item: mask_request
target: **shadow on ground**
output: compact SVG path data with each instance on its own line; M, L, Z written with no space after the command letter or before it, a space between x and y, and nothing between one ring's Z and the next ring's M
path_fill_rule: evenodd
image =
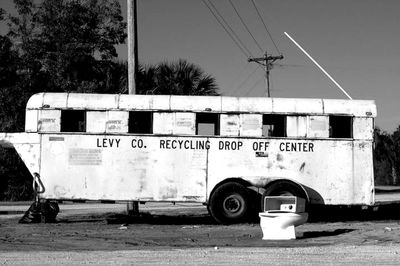
M301 237L297 237L297 239L305 239L322 237L337 236L343 234L344 234L355 231L355 229L335 229L337 230L329 231L318 231L304 232L302 236Z
M400 220L400 204L396 203L397 204L391 204L371 207L353 206L314 206L310 208L309 213L309 222L328 222L361 221L391 220Z
M108 224L137 224L141 223L163 225L163 224L176 225L189 225L193 224L211 225L216 223L210 216L206 214L200 215L186 214L188 215L159 215L147 213L140 213L139 215L135 215L131 216L123 214L118 214L108 215L106 219Z
M185 213L172 211L167 213L156 213L142 212L137 215L127 215L122 213L92 214L79 215L72 217L65 217L57 219L57 223L72 223L105 221L109 224L141 224L164 225L213 225L217 224L212 217L208 215L206 211L192 210L187 210ZM309 216L308 223L329 222L364 221L400 220L400 204L390 204L386 205L372 207L350 206L314 206L309 209ZM255 217L247 222L251 224L259 223L259 218Z

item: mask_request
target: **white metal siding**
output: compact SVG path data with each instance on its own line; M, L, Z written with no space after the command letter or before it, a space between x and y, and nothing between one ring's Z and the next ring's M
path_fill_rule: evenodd
M128 132L128 128L129 112L125 111L108 111L107 113L106 128L106 133L126 133Z
M290 137L306 137L307 131L307 117L305 116L287 116L286 120L287 130L287 136Z
M121 95L99 94L59 93L40 93L31 97L27 105L27 109L44 108L70 108L102 110L114 109L174 111L203 111L220 112L273 113L308 114L320 115L333 114L345 114L354 116L369 117L376 117L376 108L374 101L362 100L310 99L288 98L243 97L211 96L178 96L156 95Z
M175 113L170 113L161 112L157 113L153 113L153 133L156 134L172 134L174 126L174 122Z
M373 118L355 117L353 119L353 137L354 139L363 140L370 140L372 141L374 137L374 133Z
M308 119L307 137L312 138L328 138L329 136L329 117L327 116L309 116Z
M240 136L249 137L260 137L262 134L262 123L263 123L262 119L262 115L258 114L240 114Z
M220 119L220 134L223 136L239 136L240 128L240 119L239 114L221 114Z
M38 125L38 131L41 132L60 132L60 128L61 124L60 120L61 118L61 111L59 110L39 110Z
M25 131L28 132L37 132L38 128L38 110L26 110L25 123Z
M178 113L174 113L174 119L175 117L173 132L174 135L195 135L195 120L196 116L195 113L192 113L180 112Z
M91 133L105 133L106 129L107 113L106 111L87 111L86 114L86 132Z

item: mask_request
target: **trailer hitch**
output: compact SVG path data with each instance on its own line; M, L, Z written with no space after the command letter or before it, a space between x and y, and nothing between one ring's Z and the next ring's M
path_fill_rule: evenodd
M39 195L40 194L45 192L45 188L40 178L39 174L35 172L33 175L33 185L34 197L35 201L34 202L19 221L19 223L38 223L42 222L47 223L56 221L56 217L59 211L59 207L57 203L47 200L41 203Z
M43 193L45 192L45 188L40 178L40 176L39 174L35 172L33 175L33 189L34 193L35 203L39 203L40 199L39 198L39 194Z

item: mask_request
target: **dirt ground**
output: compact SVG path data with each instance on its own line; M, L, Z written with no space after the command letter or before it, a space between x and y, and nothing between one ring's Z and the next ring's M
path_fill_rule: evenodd
M0 215L0 264L14 264L19 265L28 263L32 265L56 264L93 264L104 265L110 262L120 264L216 264L248 264L249 262L275 264L321 264L321 260L330 259L327 264L335 264L340 261L359 264L364 261L370 263L397 264L400 260L400 205L394 204L366 210L359 208L333 208L317 210L318 215L311 214L309 222L297 228L295 240L268 241L262 240L262 232L258 222L232 225L218 225L210 218L205 207L196 205L165 206L158 207L155 203L154 207L149 207L138 217L128 217L119 211L105 213L89 208L85 210L64 210L67 206L60 205L61 211L57 218L57 223L47 224L18 224L19 215Z

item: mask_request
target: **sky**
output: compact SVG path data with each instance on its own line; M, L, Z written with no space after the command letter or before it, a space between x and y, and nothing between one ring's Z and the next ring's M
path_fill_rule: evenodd
M283 34L287 31L347 92L354 99L376 100L378 115L375 124L385 131L391 132L400 125L400 108L398 102L400 98L400 15L400 0L253 0L263 20L260 20L251 0L211 0L214 5L246 47L243 52L231 39L214 17L202 0L138 0L138 40L139 61L144 64L154 64L159 62L185 59L200 66L205 72L214 76L220 88L220 93L227 96L265 96L266 92L264 70L255 63L247 61L250 52L253 57L262 57L266 51L273 55L283 54L284 59L278 61L271 71L271 97L344 99L348 98ZM119 45L117 49L120 59L127 59L127 45ZM12 10L12 0L0 0L0 7ZM246 30L229 1L233 3L240 16L253 36ZM120 0L123 15L126 19L126 0ZM278 49L268 36L263 21L267 27Z

